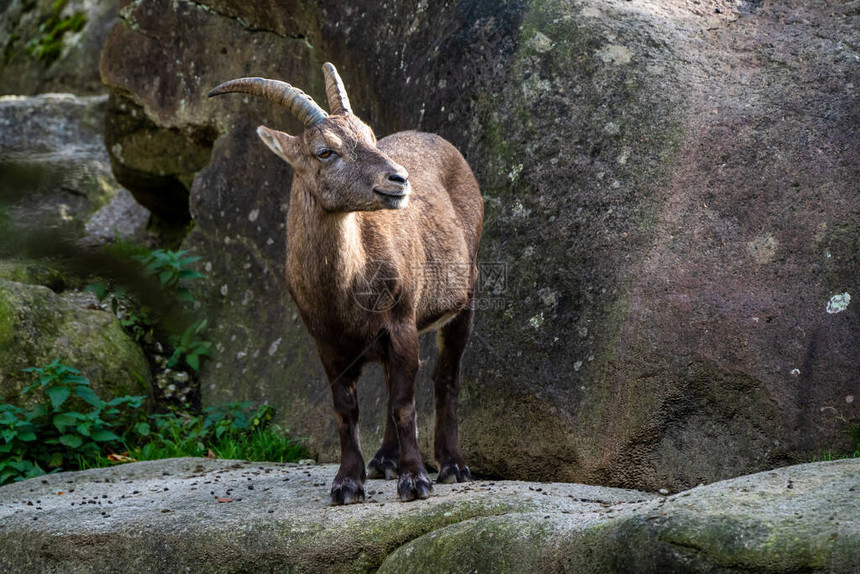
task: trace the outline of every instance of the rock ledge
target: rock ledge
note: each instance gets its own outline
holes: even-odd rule
[[[573,484],[481,480],[467,485],[438,485],[431,499],[409,503],[397,502],[394,482],[368,481],[368,503],[343,507],[328,506],[328,488],[337,468],[333,465],[257,463],[184,458],[46,476],[0,488],[0,572],[44,571],[81,572],[223,572],[288,570],[292,572],[441,571],[716,571],[790,571],[855,572],[860,556],[860,460],[850,460],[794,466],[703,486],[667,498],[637,491]]]

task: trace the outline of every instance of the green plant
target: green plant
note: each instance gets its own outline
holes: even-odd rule
[[[192,324],[185,330],[181,336],[173,336],[170,343],[174,346],[174,351],[168,361],[167,366],[172,367],[178,364],[183,359],[195,371],[199,371],[200,357],[210,355],[211,342],[202,339],[201,333],[206,327],[207,321],[205,319]]]
[[[206,408],[201,416],[178,415],[174,414],[154,415],[150,417],[151,426],[145,440],[129,449],[129,456],[141,460],[188,456],[215,456],[221,458],[274,461],[281,462],[292,461],[307,457],[306,449],[289,438],[281,428],[270,424],[274,411],[270,406],[264,405],[254,408],[250,402],[234,403]]]
[[[87,19],[86,14],[82,12],[77,12],[65,18],[61,18],[61,13],[67,4],[67,0],[55,0],[52,6],[51,15],[40,25],[38,35],[29,41],[26,46],[28,53],[33,57],[47,66],[59,57],[62,49],[62,36],[68,32],[78,32],[86,25]]]
[[[159,249],[143,255],[133,257],[144,265],[144,273],[148,276],[156,277],[165,293],[173,296],[180,301],[188,303],[195,302],[191,292],[180,282],[205,278],[204,275],[187,267],[191,264],[199,260],[198,256],[187,256],[188,250],[175,251]],[[196,372],[199,372],[201,357],[209,356],[212,343],[203,338],[203,333],[208,323],[207,319],[195,320],[185,328],[181,335],[171,335],[169,341],[174,350],[167,363],[167,367],[173,367],[183,361]]]
[[[226,404],[214,406],[204,409],[201,431],[206,432],[213,432],[216,438],[220,438],[226,434],[233,433],[243,433],[257,429],[265,428],[274,416],[274,409],[268,405],[261,405],[254,409],[252,402],[234,402]]]
[[[198,416],[177,413],[147,415],[142,408],[145,397],[122,396],[105,402],[91,389],[89,381],[77,370],[56,360],[47,365],[24,370],[33,374],[35,380],[23,392],[40,394],[40,402],[28,408],[0,403],[0,485],[60,470],[74,470],[115,464],[118,458],[114,453],[127,452],[127,456],[119,460],[151,460],[170,457],[203,456],[284,462],[307,458],[307,450],[289,438],[281,428],[270,424],[275,411],[268,405],[254,406],[248,401],[208,407]]]
[[[174,293],[179,300],[186,302],[193,302],[194,298],[186,287],[180,284],[180,280],[187,280],[205,278],[203,274],[186,267],[201,258],[196,256],[186,257],[187,250],[175,251],[158,249],[146,254],[133,257],[144,265],[144,273],[148,276],[153,276],[157,278],[162,288],[166,291]]]
[[[847,427],[846,432],[851,435],[853,444],[853,453],[851,453],[851,458],[860,458],[860,424],[854,424]]]
[[[254,430],[248,433],[223,438],[213,445],[212,450],[216,458],[260,461],[289,462],[303,459],[309,457],[307,450],[303,445],[297,443],[286,435],[282,429],[274,425],[269,427]]]
[[[125,396],[104,401],[93,391],[88,380],[77,370],[55,360],[47,365],[23,370],[33,374],[35,380],[23,390],[23,394],[40,393],[40,399],[35,405],[25,408],[0,403],[0,456],[0,484],[43,474],[50,471],[79,466],[79,460],[90,461],[97,459],[106,445],[121,446],[122,437],[114,431],[123,432],[138,415],[135,411],[141,407],[146,396]]]

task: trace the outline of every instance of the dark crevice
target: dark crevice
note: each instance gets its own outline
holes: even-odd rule
[[[169,237],[178,236],[179,241],[192,220],[189,207],[190,186],[196,172],[208,165],[217,131],[209,126],[193,126],[182,129],[160,127],[147,117],[145,111],[130,98],[114,91],[109,100],[105,124],[105,143],[111,162],[112,171],[117,180],[132,193],[137,201],[151,212],[159,233]]]
[[[278,30],[271,26],[269,22],[252,22],[247,17],[243,18],[241,14],[241,10],[236,10],[234,14],[222,9],[216,8],[206,2],[195,0],[186,0],[191,4],[198,6],[201,9],[221,17],[234,20],[240,24],[244,31],[251,33],[270,33],[286,39],[301,40],[309,43],[305,32],[291,32],[284,30]],[[289,12],[289,10],[284,11]]]

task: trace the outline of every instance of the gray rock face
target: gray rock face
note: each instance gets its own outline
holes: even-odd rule
[[[328,489],[337,467],[191,459],[175,459],[40,477],[0,488],[0,572],[60,570],[71,573],[122,571],[130,573],[276,571],[305,572],[788,572],[855,572],[860,555],[859,460],[801,465],[700,487],[668,498],[640,492],[574,484],[485,481],[456,485],[437,485],[434,495],[424,501],[398,503],[393,481],[369,480],[367,504],[328,507]]]
[[[211,281],[198,298],[207,305],[218,353],[201,371],[207,401],[268,400],[325,461],[337,457],[337,436],[324,377],[283,285],[284,217],[290,170],[259,143],[252,130],[261,123],[296,133],[297,123],[265,102],[238,97],[206,101],[207,89],[233,76],[260,75],[285,79],[324,102],[320,64],[331,59],[341,71],[356,111],[382,135],[410,127],[439,133],[462,149],[482,185],[486,207],[481,293],[473,337],[465,361],[460,425],[464,454],[474,470],[499,476],[596,482],[621,486],[674,490],[810,458],[824,448],[847,449],[844,422],[860,418],[857,308],[842,295],[856,289],[859,167],[856,45],[860,28],[856,5],[833,1],[762,3],[758,2],[554,1],[396,4],[252,5],[225,0],[153,1],[124,4],[102,57],[102,77],[129,108],[146,117],[148,134],[196,151],[158,174],[155,150],[123,145],[124,161],[145,175],[191,181],[188,206],[196,225],[184,244],[204,257]],[[386,394],[378,370],[370,370],[359,392],[366,452],[380,441]],[[422,447],[431,454],[433,342],[426,340],[417,396]],[[181,204],[175,184],[129,189],[165,206]],[[109,122],[109,141],[131,140],[138,129]]]
[[[116,21],[117,0],[69,0],[62,2],[51,0],[8,0],[0,6],[0,94],[31,95],[46,92],[71,92],[77,94],[102,94],[106,90],[100,80],[98,69],[99,56],[107,34]]]
[[[90,241],[96,243],[109,243],[118,238],[139,243],[143,243],[146,237],[146,230],[150,215],[147,209],[135,201],[134,197],[128,190],[120,189],[111,201],[93,214],[85,224],[85,232]]]
[[[76,96],[69,94],[44,94],[35,97],[15,96],[0,96],[0,129],[3,133],[0,150],[0,203],[4,204],[14,223],[32,229],[61,228],[80,234],[89,215],[107,203],[120,188],[113,176],[102,136],[107,96]]]
[[[98,210],[106,206],[120,189],[110,170],[109,159],[102,140],[106,96],[76,96],[69,94],[45,94],[37,96],[0,96],[0,220],[3,233],[0,245],[0,258],[0,401],[18,403],[29,400],[19,392],[32,379],[20,369],[47,364],[56,359],[81,370],[102,397],[147,394],[150,377],[149,364],[137,344],[129,337],[111,313],[97,309],[95,297],[70,291],[65,272],[51,267],[50,263],[20,259],[22,249],[49,256],[57,255],[53,248],[84,254],[72,248],[72,241],[86,234],[104,241],[113,240],[117,228],[127,229],[132,214],[137,217],[137,230],[147,222],[141,206],[127,205],[120,218],[110,216],[111,209]],[[76,269],[84,274],[94,271],[79,264]],[[98,216],[91,224],[87,223],[94,211]]]

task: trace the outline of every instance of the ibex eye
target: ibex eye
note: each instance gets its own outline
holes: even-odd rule
[[[325,149],[317,153],[317,157],[321,159],[327,159],[335,155],[335,152],[329,149]]]

